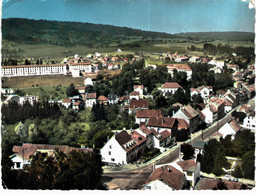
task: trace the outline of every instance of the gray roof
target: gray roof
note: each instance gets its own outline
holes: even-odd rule
[[[203,149],[204,147],[207,143],[208,142],[202,141],[195,141],[192,146],[194,148],[198,148]]]

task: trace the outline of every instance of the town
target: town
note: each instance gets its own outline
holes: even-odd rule
[[[102,172],[102,178],[94,183],[99,189],[176,190],[186,189],[195,190],[230,189],[251,189],[254,185],[254,135],[256,127],[255,110],[255,87],[254,83],[255,77],[254,61],[240,62],[234,53],[232,58],[218,59],[209,55],[199,56],[191,56],[175,53],[152,53],[148,56],[144,54],[126,54],[119,48],[115,55],[96,53],[94,54],[67,56],[58,64],[30,64],[27,59],[23,65],[2,66],[1,75],[3,79],[7,78],[39,76],[53,76],[64,75],[68,77],[83,79],[84,85],[76,85],[72,83],[60,93],[65,93],[65,98],[61,99],[54,97],[44,99],[41,95],[26,94],[22,89],[2,88],[2,128],[3,142],[13,146],[11,155],[4,157],[10,159],[8,172],[17,171],[21,176],[15,178],[17,182],[28,173],[22,170],[39,171],[36,163],[40,163],[40,159],[49,159],[53,156],[67,155],[71,159],[75,158],[75,151],[96,155],[91,161],[99,165],[97,167],[89,166],[97,172]],[[47,178],[41,178],[37,185],[43,188],[73,189],[74,186],[60,186],[66,183],[53,183]],[[78,183],[78,186],[87,185],[86,189],[94,189],[93,184]],[[128,181],[120,181],[121,175],[130,174]],[[45,170],[34,174],[57,174]],[[30,180],[24,180],[24,187],[34,188],[27,183]],[[8,185],[9,176],[5,176],[3,180]],[[152,63],[147,62],[153,58],[158,63]],[[74,160],[78,163],[80,158],[90,158],[82,156]],[[62,86],[58,85],[55,89],[60,91]],[[5,148],[7,155],[10,148]],[[46,180],[51,186],[45,185]],[[33,85],[32,88],[41,88]]]

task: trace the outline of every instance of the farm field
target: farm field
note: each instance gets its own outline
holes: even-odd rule
[[[70,77],[72,76],[59,75],[56,75],[52,76],[38,76],[22,77],[2,78],[2,87],[5,88],[32,88],[38,86],[38,87],[55,86],[61,85],[62,86],[67,86],[71,84],[72,83],[75,85],[82,85],[84,84],[83,79],[82,77],[76,78]]]

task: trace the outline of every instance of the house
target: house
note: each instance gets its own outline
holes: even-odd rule
[[[98,98],[99,103],[105,105],[109,104],[108,103],[108,98],[106,96],[102,95],[101,94]]]
[[[213,91],[212,86],[201,86],[197,88],[191,88],[190,91],[191,99],[193,96],[194,95],[200,95],[204,101],[205,102],[207,102],[209,98],[210,94],[212,94]]]
[[[223,138],[224,138],[228,135],[231,135],[231,138],[234,139],[235,134],[242,129],[241,128],[241,127],[234,119],[232,120],[231,121],[227,123],[218,130],[218,134]]]
[[[14,90],[10,88],[3,88],[2,87],[1,92],[4,96],[13,95],[14,95]]]
[[[176,82],[166,82],[166,83],[162,85],[159,89],[161,91],[162,91],[164,96],[168,95],[166,94],[169,93],[172,95],[176,93],[175,92],[180,88],[182,89],[182,87]]]
[[[84,83],[85,87],[87,85],[93,85],[93,82],[91,78],[87,77],[88,78],[84,79]]]
[[[224,112],[227,113],[231,111],[234,107],[233,105],[234,105],[232,102],[226,99],[224,101],[225,103]]]
[[[144,125],[143,125],[138,129],[136,129],[137,132],[147,138],[147,147],[150,148],[158,148],[162,152],[164,151],[166,146],[171,145],[169,144],[173,141],[171,137],[171,131],[167,130],[161,131],[160,133],[153,128],[148,128]]]
[[[215,123],[213,122],[217,121],[218,117],[218,109],[215,105],[209,104],[208,103],[202,111],[201,111],[202,113],[205,117],[204,121],[206,122],[204,123],[210,124]]]
[[[255,96],[255,84],[250,84],[252,85],[244,85],[243,89],[242,90],[246,93],[248,98],[250,99]]]
[[[123,165],[133,161],[134,160],[136,160],[139,151],[143,150],[147,147],[146,143],[147,139],[142,135],[141,135],[137,132],[136,131],[131,133],[131,135],[126,132],[128,131],[121,131],[121,132],[114,135],[111,138],[103,147],[100,152],[102,157],[102,161],[109,164],[121,164]]]
[[[38,96],[22,96],[24,97],[20,97],[20,104],[25,104],[23,103],[28,102],[32,105],[35,103],[33,102],[38,102]]]
[[[109,94],[108,97],[108,103],[110,104],[114,104],[118,103],[118,99],[119,100],[117,96],[118,95]]]
[[[162,117],[162,113],[161,110],[152,110],[144,109],[142,110],[138,110],[136,113],[135,119],[135,123],[139,124],[143,123],[147,123],[150,117]]]
[[[215,179],[207,178],[200,178],[199,182],[196,185],[195,190],[210,190],[217,189],[217,186],[220,181],[221,183],[221,181],[214,178]],[[228,190],[241,190],[244,184],[240,182],[236,182],[232,181],[223,180],[224,184],[227,186]]]
[[[37,144],[25,143],[21,145],[23,146],[13,146],[13,148],[12,150],[14,154],[10,156],[10,158],[13,163],[13,169],[22,169],[26,166],[30,165],[33,155],[34,155],[38,152],[46,153],[49,155],[54,155],[55,150],[59,149],[58,150],[67,154],[72,151],[82,151],[88,153],[93,152],[93,149],[83,148],[78,148],[70,147],[66,145],[55,145],[41,144]]]
[[[72,108],[72,109],[78,111],[82,108],[84,103],[82,103],[84,102],[79,100],[74,102],[73,101]]]
[[[157,168],[152,172],[143,186],[143,189],[146,190],[181,190],[186,184],[186,178],[184,173],[176,168],[170,165],[167,165]]]
[[[192,146],[194,148],[195,152],[195,156],[197,156],[199,154],[203,155],[204,149],[204,148],[207,144],[207,142],[198,140],[194,141],[194,142]]]
[[[242,112],[246,114],[248,114],[250,110],[250,106],[246,104],[242,104],[237,110],[237,112]]]
[[[85,94],[85,92],[86,86],[76,86],[75,89],[78,90],[79,93],[81,94]]]
[[[224,117],[225,115],[225,110],[224,112],[225,108],[225,100],[221,98],[212,98],[210,99],[208,104],[213,105],[217,108],[217,113],[218,119],[220,119]]]
[[[200,163],[195,161],[196,160],[192,159],[190,160],[178,161],[177,164],[178,165],[182,168],[182,170],[185,175],[188,187],[189,186],[194,187],[197,181],[200,177]]]
[[[188,106],[184,106],[179,109],[173,116],[173,118],[178,118],[183,119],[189,124],[190,128],[190,133],[192,133],[196,130],[200,123],[200,118],[199,113],[194,110],[190,105],[186,105]]]
[[[182,63],[187,62],[189,61],[189,57],[184,56],[182,57],[177,57],[175,60],[175,62],[184,62]]]
[[[177,119],[169,117],[150,117],[146,125],[148,128],[152,129],[152,128],[156,129],[159,133],[165,130],[168,130],[174,134],[175,134],[176,130],[177,132],[178,127],[178,123]]]
[[[175,70],[177,70],[177,72],[185,72],[187,75],[187,80],[190,80],[192,75],[192,69],[186,64],[167,64],[168,73],[170,73],[173,78],[174,69]]]
[[[149,109],[149,102],[146,100],[131,100],[129,106],[129,114],[134,113],[132,114],[136,114],[136,111],[139,110],[145,109]]]
[[[130,99],[133,100],[139,100],[141,95],[138,91],[134,91],[130,93]]]
[[[239,70],[239,66],[235,64],[227,64],[226,67],[227,65],[227,69],[232,69],[234,71],[238,71]]]
[[[193,63],[197,63],[201,61],[201,58],[198,56],[192,56],[189,60],[189,62]]]
[[[85,72],[90,73],[92,72],[92,64],[90,63],[85,62],[81,63],[72,63],[72,62],[68,64],[69,73],[70,72],[72,72],[74,70],[79,70],[79,73]]]
[[[86,107],[93,107],[94,103],[95,105],[96,103],[97,98],[96,93],[86,93],[85,96],[85,101]]]
[[[68,99],[63,99],[62,101],[62,105],[66,107],[66,108],[70,108],[72,103],[72,101],[69,97]]]
[[[225,61],[221,60],[211,60],[211,61],[207,63],[210,65],[212,65],[217,68],[223,69],[225,65]]]
[[[255,111],[252,112],[246,116],[243,120],[242,128],[243,127],[247,129],[250,129],[255,131],[256,129],[256,124]]]

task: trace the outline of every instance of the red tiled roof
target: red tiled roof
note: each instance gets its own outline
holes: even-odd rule
[[[177,69],[175,70],[180,70],[191,71],[192,70],[188,65],[184,64],[169,64],[168,63],[167,68],[171,70]]]
[[[225,106],[232,106],[232,102],[226,99],[225,100]]]
[[[121,101],[123,101],[125,99],[129,99],[129,96],[123,96],[118,99]]]
[[[76,101],[76,103],[75,101],[73,105],[75,106],[79,106],[82,102],[80,101]]]
[[[106,96],[102,95],[101,94],[98,98],[98,101],[108,101],[108,98]]]
[[[96,97],[96,93],[87,93],[86,95],[86,99],[96,99],[97,95]]]
[[[148,135],[153,132],[144,125],[142,125],[141,127],[140,125],[140,130],[146,134],[147,135]]]
[[[232,128],[237,132],[242,129],[241,128],[241,127],[234,119],[229,123]]]
[[[63,99],[62,102],[65,103],[71,103],[72,102],[70,98],[66,99]]]
[[[219,106],[222,104],[224,104],[224,99],[218,98],[213,98],[209,100],[209,102],[214,103],[215,103]]]
[[[178,83],[174,82],[165,82],[167,83],[163,84],[161,88],[182,88]]]
[[[185,171],[194,171],[196,167],[196,163],[195,160],[187,160],[183,161],[179,161],[177,164]]]
[[[115,137],[118,143],[122,146],[122,145],[127,143],[131,141],[132,141],[132,140],[131,136],[126,132],[128,131],[123,131],[115,135]]]
[[[72,63],[72,61],[69,65],[71,66],[76,65],[91,65],[91,63]]]
[[[129,108],[131,109],[138,108],[149,108],[149,102],[146,100],[131,100]]]
[[[139,145],[143,143],[147,140],[147,138],[143,136],[136,131],[132,131],[131,136],[136,142],[136,145]]]
[[[143,110],[138,110],[136,113],[136,117],[138,118],[142,118],[157,117],[162,117],[162,113],[161,110],[151,110],[145,109]]]
[[[196,117],[198,115],[200,115],[189,105],[186,106],[182,108],[181,109],[182,112],[190,119]]]
[[[171,132],[169,130],[165,130],[160,133],[161,137],[160,140],[163,140],[171,136]]]
[[[160,167],[154,170],[149,177],[146,182],[147,183],[157,180],[159,180],[166,184],[170,187],[176,190],[181,190],[186,180],[184,173],[183,173],[172,166],[170,165],[165,165],[167,166]]]
[[[189,124],[183,119],[178,119],[177,117],[178,123],[178,130],[185,129],[186,131],[189,127]]]
[[[58,149],[58,150],[67,154],[73,150],[83,151],[87,152],[91,152],[94,150],[90,149],[86,149],[76,148],[70,147],[66,145],[53,145],[39,144],[35,144],[25,143],[21,146],[14,146],[13,148],[13,152],[18,155],[22,157],[24,157],[24,159],[29,160],[31,156],[32,156],[36,153],[35,152],[41,149],[48,150],[54,150]]]
[[[133,89],[134,87],[134,89],[141,88],[143,89],[145,87],[142,85],[134,85]]]
[[[150,117],[148,122],[147,125],[148,126],[156,127],[169,128],[173,128],[174,125],[176,120],[175,118],[165,117]]]
[[[206,178],[201,178],[199,182],[197,190],[212,190],[213,188],[217,188],[217,183],[218,185],[219,180]],[[239,182],[235,182],[231,181],[222,180],[226,185],[229,190],[240,190],[242,185],[243,185],[243,184]]]
[[[134,91],[130,93],[130,96],[134,96],[139,95],[141,94],[137,91]]]

